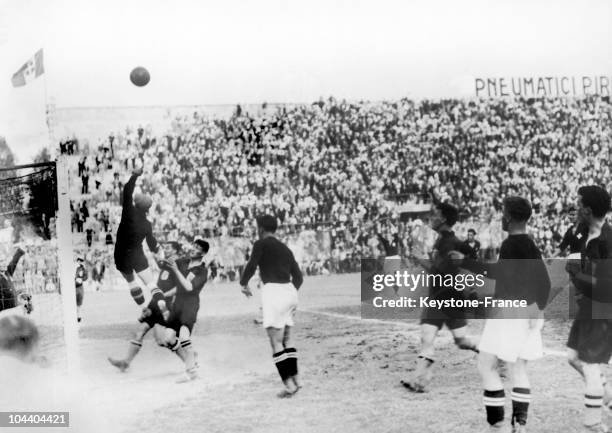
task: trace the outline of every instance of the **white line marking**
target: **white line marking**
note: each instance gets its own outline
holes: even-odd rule
[[[362,318],[359,316],[337,313],[320,311],[305,309],[299,309],[298,311],[317,315],[321,315],[340,319],[356,321],[367,323],[383,324],[388,325],[390,324],[399,326],[412,328],[416,330],[416,329],[420,328],[416,324],[403,321],[386,320],[371,318]]]
[[[339,319],[364,322],[365,323],[370,323],[401,326],[409,328],[416,331],[419,327],[417,324],[400,321],[387,320],[368,318],[362,318],[359,316],[345,314],[304,309],[299,309],[298,311],[316,315],[320,315]],[[565,351],[546,348],[544,348],[543,352],[545,356],[552,356],[565,358],[567,355]]]

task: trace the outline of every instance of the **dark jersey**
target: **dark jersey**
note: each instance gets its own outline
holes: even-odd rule
[[[583,245],[582,245],[586,239],[587,234],[584,227],[580,226],[576,227],[571,225],[565,233],[561,242],[559,245],[559,249],[563,251],[569,247],[569,254],[580,253]],[[587,233],[589,228],[586,228]]]
[[[399,237],[395,234],[390,240],[386,238],[379,234],[378,237],[379,241],[382,245],[385,252],[385,256],[387,257],[391,256],[395,256],[399,254]]]
[[[176,292],[172,290],[176,287],[176,281],[174,275],[169,271],[161,268],[157,282],[157,287],[163,292],[166,297],[173,297]]]
[[[115,251],[140,250],[142,243],[145,238],[151,252],[157,252],[158,244],[152,232],[152,225],[147,219],[145,214],[134,206],[132,197],[138,175],[132,175],[129,181],[124,187],[122,201],[122,215],[116,237]]]
[[[480,247],[481,245],[479,241],[475,240],[471,242],[469,240],[465,240],[463,243],[465,248],[467,252],[466,254],[469,258],[473,259],[477,259],[480,251]]]
[[[526,234],[509,235],[502,243],[498,263],[480,263],[470,259],[464,261],[464,266],[469,269],[486,275],[487,278],[496,279],[494,298],[505,300],[525,300],[528,306],[535,302],[540,310],[544,309],[549,297],[551,285],[550,279],[540,251],[532,239]]]
[[[207,280],[207,269],[203,260],[193,261],[189,258],[183,258],[176,262],[181,272],[190,283],[193,289],[189,291],[177,283],[177,299],[186,298],[190,298],[199,299],[199,295]]]
[[[577,290],[585,296],[585,305],[588,300],[597,301],[597,318],[604,318],[599,315],[600,310],[604,312],[607,319],[612,319],[612,228],[607,222],[602,227],[600,235],[596,238],[592,239],[587,243],[583,243],[581,254],[581,268],[582,272],[595,278],[595,282],[590,284],[579,282],[575,283]],[[581,305],[581,311],[587,309]]]
[[[454,289],[454,287],[449,287],[443,283],[446,275],[456,275],[461,273],[457,262],[450,259],[448,254],[453,250],[462,252],[464,254],[469,253],[463,242],[456,237],[453,231],[445,231],[440,233],[435,243],[431,258],[431,266],[429,270],[429,274],[442,276],[442,284],[440,285],[438,279],[432,279],[434,284],[430,286],[430,296],[434,296],[439,298],[445,296],[449,296],[455,298],[463,296],[463,292]]]
[[[87,280],[87,273],[84,266],[81,263],[77,268],[76,272],[75,281],[75,287],[79,287],[83,286],[84,281]]]
[[[255,242],[250,258],[243,272],[240,282],[241,285],[246,285],[259,266],[260,276],[263,283],[287,283],[292,282],[296,289],[299,289],[303,282],[303,277],[298,265],[290,249],[278,239],[272,236],[268,236]]]
[[[207,268],[203,261],[194,262],[188,257],[184,257],[176,260],[177,266],[182,275],[192,284],[192,290],[188,291],[180,285],[173,273],[164,269],[161,270],[158,280],[158,286],[166,296],[171,295],[175,295],[177,300],[187,298],[199,299],[199,295],[207,280]],[[171,290],[176,288],[176,292]]]

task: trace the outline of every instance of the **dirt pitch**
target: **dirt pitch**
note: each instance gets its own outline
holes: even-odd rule
[[[449,332],[443,331],[438,343],[436,375],[429,393],[415,395],[407,392],[398,383],[413,371],[418,344],[418,326],[416,322],[387,322],[360,319],[359,274],[307,278],[301,291],[300,306],[296,319],[295,338],[304,388],[293,399],[279,400],[275,397],[279,384],[264,331],[252,321],[260,316],[258,295],[248,300],[241,295],[236,284],[208,285],[202,294],[202,309],[193,340],[199,354],[202,380],[187,384],[175,384],[182,371],[181,363],[167,349],[158,348],[149,336],[129,372],[119,373],[106,362],[107,355],[123,355],[139,312],[126,291],[86,293],[83,313],[84,321],[80,331],[82,364],[94,405],[114,420],[116,431],[162,433],[186,431],[268,433],[279,432],[457,432],[481,431],[486,424],[481,399],[482,392],[474,354],[455,350]],[[579,432],[583,386],[562,355],[570,321],[555,318],[546,322],[543,341],[549,351],[546,357],[531,366],[533,396],[529,423],[531,432]],[[555,301],[563,310],[567,293],[560,293]],[[476,321],[470,324],[471,333],[479,334],[482,324]]]

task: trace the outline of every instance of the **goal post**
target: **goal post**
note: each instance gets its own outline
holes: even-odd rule
[[[80,372],[79,340],[77,318],[75,276],[76,268],[74,264],[71,230],[70,192],[70,183],[67,156],[59,156],[56,165],[57,191],[57,215],[56,224],[58,247],[59,279],[61,294],[64,323],[64,336],[67,354],[67,368],[69,373],[74,374]]]
[[[37,325],[40,335],[41,352],[54,365],[70,374],[79,373],[79,340],[76,307],[76,290],[74,282],[75,270],[72,247],[69,187],[70,180],[65,158],[61,158],[56,162],[49,162],[0,168],[0,270],[4,269],[20,248],[25,252],[9,275],[16,289],[32,296],[34,308],[29,316]]]

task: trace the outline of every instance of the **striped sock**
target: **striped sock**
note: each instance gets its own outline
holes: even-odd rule
[[[512,390],[511,398],[512,396],[512,405],[513,409],[512,416],[512,425],[518,424],[519,425],[525,425],[527,421],[528,412],[529,404],[531,400],[530,388],[525,388],[515,387]]]
[[[290,369],[290,362],[287,357],[285,350],[273,354],[273,360],[277,368],[279,374],[282,380],[284,381],[290,377],[289,373]]]
[[[158,287],[154,286],[150,288],[150,292],[152,296],[152,297],[155,301],[159,301],[161,300],[165,301],[165,298],[163,292]]]
[[[484,390],[483,399],[486,408],[487,420],[490,425],[494,425],[504,420],[505,393],[503,389],[499,390]]]
[[[142,289],[140,287],[134,286],[136,287],[130,287],[130,293],[135,302],[139,305],[141,305],[144,303],[145,299]]]
[[[602,422],[602,414],[603,396],[599,395],[585,394],[585,403],[584,422],[585,426],[591,426],[599,424]]]
[[[183,340],[180,344],[183,349],[185,349],[191,346],[191,344],[192,344],[190,339],[186,339],[188,340]]]
[[[286,347],[285,352],[287,356],[288,366],[288,375],[289,377],[296,376],[298,373],[298,367],[297,350],[294,348],[287,348]]]

